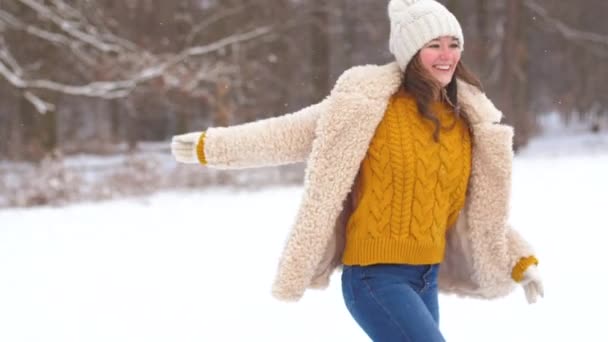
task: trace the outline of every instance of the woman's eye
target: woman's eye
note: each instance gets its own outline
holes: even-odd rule
[[[440,47],[439,44],[433,44],[426,47],[433,48],[439,48]]]
[[[451,46],[449,47],[454,48],[459,48],[460,47],[459,44],[451,44]]]

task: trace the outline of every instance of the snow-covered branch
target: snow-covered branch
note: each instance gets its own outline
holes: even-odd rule
[[[81,23],[72,21],[62,17],[45,5],[34,0],[19,0],[19,1],[33,10],[41,17],[48,19],[69,35],[103,52],[111,52],[120,53],[126,50],[133,48],[132,44],[126,45],[123,40],[110,42],[103,41],[95,28],[91,26],[84,27],[84,30],[81,29]],[[71,13],[77,10],[70,7],[65,7],[72,9],[67,13]],[[55,1],[56,5],[59,1]]]
[[[3,64],[6,63],[14,70],[12,80],[18,79],[18,76],[23,75],[23,71],[15,59],[7,49],[5,48],[6,44],[3,37],[0,35],[0,74],[4,68],[7,70],[9,69]],[[43,100],[31,92],[27,90],[24,93],[24,97],[31,103],[32,103],[39,113],[45,114],[47,112],[54,109],[54,105],[51,104]]]
[[[4,62],[6,63],[14,70],[15,74],[19,75],[19,76],[23,75],[23,71],[20,66],[10,52],[5,48],[6,44],[4,37],[0,36],[0,62]]]
[[[3,61],[0,61],[0,74],[10,83],[17,88],[24,89],[44,89],[74,95],[107,98],[125,97],[134,86],[134,80],[108,82],[94,82],[87,85],[79,86],[68,85],[48,80],[25,80],[16,73],[11,70]]]
[[[28,80],[24,78],[22,69],[8,51],[4,42],[0,41],[0,74],[15,87],[27,91],[26,96],[30,102],[35,105],[37,109],[43,113],[48,110],[49,104],[34,95],[30,90],[43,89],[73,95],[111,99],[127,96],[137,85],[158,77],[163,77],[168,80],[171,85],[178,86],[185,77],[190,81],[181,88],[194,90],[194,84],[203,81],[215,82],[220,79],[221,71],[229,69],[202,65],[199,71],[188,76],[186,72],[181,72],[181,77],[178,72],[171,72],[172,68],[192,57],[198,57],[218,51],[231,45],[238,44],[261,36],[272,31],[272,27],[261,27],[248,32],[233,35],[207,45],[202,46],[190,47],[177,54],[162,57],[156,57],[150,61],[151,65],[131,73],[130,77],[119,80],[99,82],[93,82],[83,85],[71,85],[44,79]],[[132,58],[138,58],[135,54]]]
[[[526,7],[534,13],[538,15],[555,28],[564,38],[574,40],[590,43],[603,45],[608,47],[608,36],[592,32],[588,32],[572,28],[558,19],[551,16],[546,9],[533,0],[529,0],[525,2]]]
[[[170,63],[175,64],[189,57],[199,56],[211,53],[219,50],[231,45],[241,43],[261,36],[270,33],[272,30],[272,26],[264,26],[245,33],[233,35],[207,45],[191,47],[186,49],[175,57],[174,57]]]
[[[33,25],[24,23],[20,20],[9,13],[0,9],[0,22],[3,22],[9,27],[16,30],[22,30],[32,35],[49,42],[55,44],[60,45],[64,45],[70,47],[74,47],[77,42],[73,40],[68,39],[66,36],[45,30]]]
[[[24,93],[24,97],[34,106],[39,113],[44,114],[55,109],[55,105],[51,103],[45,101],[31,92],[29,91],[25,91]]]
[[[199,33],[207,29],[212,25],[223,19],[227,18],[242,11],[246,8],[246,5],[239,6],[221,10],[194,26],[186,38],[186,44],[191,44]]]
[[[0,9],[0,24],[15,30],[20,30],[45,41],[57,46],[65,47],[71,50],[75,56],[89,66],[94,66],[98,57],[99,53],[106,53],[103,51],[85,49],[88,43],[72,36],[66,35],[64,31],[57,32],[53,32],[32,24],[24,22],[10,13]],[[132,54],[136,51],[141,54],[145,54],[147,52],[137,48],[136,45],[125,39],[106,33],[99,33],[99,39],[119,42],[121,46],[125,47],[124,51],[128,51]],[[73,8],[66,12],[74,16],[78,15]],[[55,1],[58,6],[68,6],[59,1]]]

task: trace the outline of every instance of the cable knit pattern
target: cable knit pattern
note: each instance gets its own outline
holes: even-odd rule
[[[345,264],[403,263],[418,264],[441,263],[444,254],[446,229],[454,222],[463,206],[470,169],[471,144],[467,125],[461,117],[452,130],[441,130],[439,142],[433,140],[434,124],[419,114],[415,100],[410,94],[399,93],[392,97],[384,116],[377,128],[361,166],[360,176],[355,185],[355,209],[347,224],[346,246],[343,258]],[[440,103],[431,105],[431,111],[437,115],[444,127],[450,127],[456,119],[449,107]]]
[[[469,153],[471,146],[470,134],[467,127],[460,126],[461,134],[465,140],[464,143],[459,146],[443,144],[444,147],[449,150],[448,154],[455,154],[460,152],[451,149],[461,148],[460,155],[463,157],[460,170],[457,168],[452,168],[449,173],[449,182],[452,184],[457,184],[453,188],[450,198],[451,201],[450,214],[448,218],[447,227],[453,226],[458,218],[460,208],[464,207],[466,197],[461,195],[466,193],[469,179],[471,160],[471,153]]]
[[[369,210],[370,218],[365,223],[371,236],[378,237],[389,229],[391,204],[393,197],[393,189],[392,185],[394,181],[399,182],[399,177],[393,180],[393,176],[399,176],[391,174],[390,163],[390,147],[387,143],[389,138],[388,133],[384,130],[378,133],[378,138],[373,141],[368,152],[369,158],[373,160],[369,165],[369,171],[371,175],[370,181],[372,184],[371,190],[373,199],[370,203]]]

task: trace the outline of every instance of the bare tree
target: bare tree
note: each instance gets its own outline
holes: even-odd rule
[[[55,100],[58,94],[108,99],[121,98],[129,129],[130,145],[134,146],[137,139],[137,105],[132,103],[135,89],[142,88],[147,92],[153,91],[163,93],[175,90],[190,97],[203,98],[212,106],[216,106],[218,84],[225,85],[237,70],[233,60],[224,60],[221,55],[228,50],[237,51],[240,45],[258,39],[272,32],[272,26],[254,23],[238,29],[224,30],[214,39],[209,39],[209,35],[199,35],[205,29],[192,18],[184,25],[168,25],[174,17],[166,17],[190,12],[188,5],[179,9],[177,4],[164,4],[165,10],[159,12],[153,2],[142,0],[131,2],[135,8],[124,13],[140,12],[145,15],[135,16],[135,26],[148,28],[159,27],[152,22],[174,27],[166,32],[156,32],[155,37],[167,35],[158,42],[149,40],[150,34],[136,31],[124,36],[113,32],[112,27],[120,27],[112,18],[106,26],[101,8],[81,8],[65,1],[41,2],[33,0],[14,0],[0,10],[0,24],[7,38],[0,36],[0,75],[11,85],[20,91],[22,98],[33,106],[34,110],[47,115],[43,120],[29,114],[23,114],[24,124],[29,127],[42,120],[46,126],[47,151],[55,146]],[[134,19],[119,12],[125,9],[117,6],[108,8],[108,12],[114,11],[118,20]],[[174,36],[183,37],[181,42],[172,42],[169,38]],[[57,57],[57,63],[49,63],[51,54]],[[189,34],[179,31],[191,24]],[[27,134],[28,138],[41,137],[39,133]],[[31,110],[21,102],[22,112]],[[21,44],[29,41],[35,41],[40,44]],[[206,24],[213,24],[211,18]]]
[[[293,0],[223,1],[180,0],[171,2],[144,0],[93,2],[70,0],[2,0],[0,11],[0,124],[0,134],[11,137],[11,145],[0,147],[1,156],[38,158],[57,148],[68,152],[82,150],[111,150],[116,143],[126,142],[133,150],[140,140],[162,140],[173,134],[214,125],[225,125],[283,113],[318,100],[324,96],[335,79],[344,69],[355,64],[384,63],[393,59],[387,48],[389,28],[385,1],[350,0],[346,1],[297,1]],[[516,129],[516,146],[523,146],[534,131],[534,119],[538,114],[556,111],[567,117],[582,118],[597,130],[607,111],[606,82],[608,50],[608,23],[602,18],[608,9],[608,1],[590,0],[582,3],[520,0],[440,0],[457,15],[465,32],[465,60],[481,77],[487,91]]]

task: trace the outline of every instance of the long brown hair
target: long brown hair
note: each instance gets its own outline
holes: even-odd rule
[[[438,142],[441,127],[441,123],[437,116],[429,110],[432,103],[439,99],[443,101],[453,108],[456,119],[463,117],[466,121],[468,109],[458,102],[458,95],[457,78],[482,90],[483,88],[480,80],[472,71],[463,64],[462,59],[457,65],[452,80],[444,89],[423,66],[420,60],[418,52],[407,66],[405,72],[401,88],[413,95],[416,101],[419,111],[423,118],[430,120],[436,126],[433,135],[435,141]],[[453,124],[449,127],[442,127],[448,130],[454,128],[457,120],[454,120]]]

